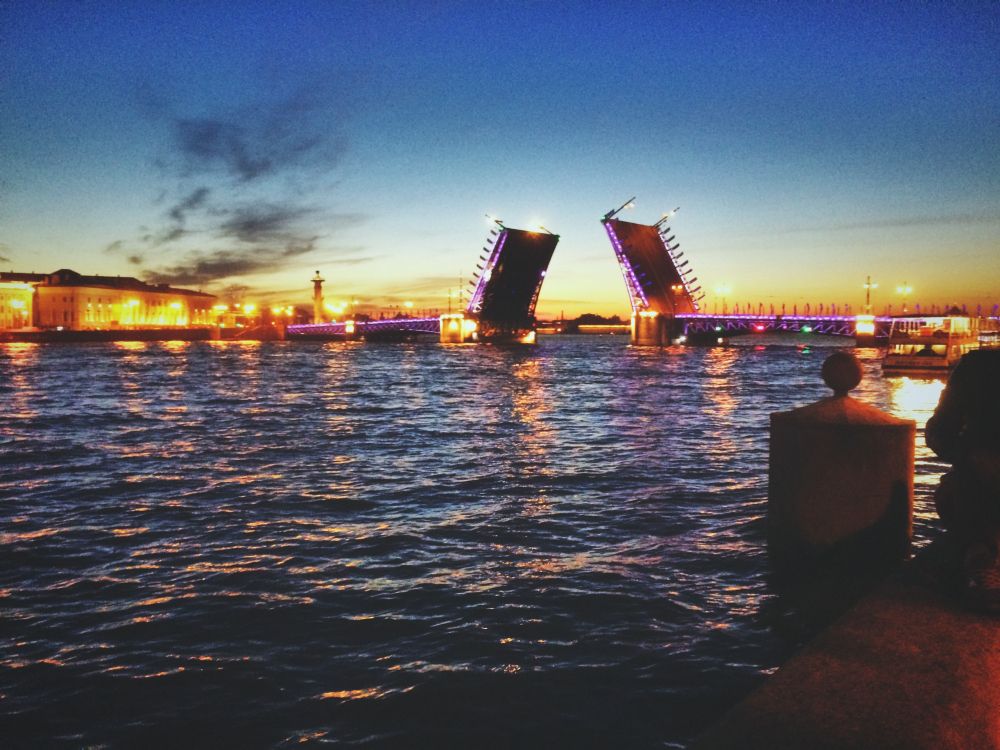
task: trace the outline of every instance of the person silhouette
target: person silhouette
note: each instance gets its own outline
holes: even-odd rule
[[[943,476],[935,494],[935,503],[943,525],[957,542],[961,552],[965,592],[974,606],[1000,612],[1000,349],[981,349],[965,355],[953,372],[925,429],[925,442],[938,456],[952,464],[952,469]]]

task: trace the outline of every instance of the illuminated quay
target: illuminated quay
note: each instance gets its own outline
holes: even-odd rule
[[[216,296],[207,293],[161,285],[151,285],[131,277],[87,276],[66,268],[48,274],[0,272],[0,335],[73,333],[104,332],[111,336],[119,336],[124,332],[168,330],[175,331],[203,331],[206,338],[208,330],[215,322],[213,307]]]

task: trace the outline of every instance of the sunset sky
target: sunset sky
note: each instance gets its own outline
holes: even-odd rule
[[[540,223],[561,236],[538,304],[541,316],[627,312],[627,295],[599,218],[635,194],[637,206],[621,218],[650,223],[680,205],[672,226],[706,292],[726,287],[731,301],[860,304],[866,274],[879,283],[875,306],[901,302],[894,288],[905,282],[915,289],[909,301],[1000,303],[1000,7],[995,3],[577,3],[311,2],[265,3],[22,2],[0,1],[0,269],[129,275],[218,293],[248,287],[244,298],[307,303],[314,271],[325,275],[327,295],[374,305],[446,306],[448,291],[469,279],[488,231],[487,212],[524,229]]]

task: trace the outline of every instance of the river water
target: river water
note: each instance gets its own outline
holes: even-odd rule
[[[756,346],[654,350],[626,347],[624,337],[550,337],[531,347],[224,342],[0,346],[0,736],[5,747],[294,746],[307,742],[373,747],[679,747],[777,668],[797,644],[775,614],[764,549],[768,414],[828,396],[817,374],[828,349],[821,340],[754,339]],[[855,396],[923,425],[938,399],[941,382],[881,378],[874,350],[859,350],[868,375]],[[917,533],[922,542],[935,534],[929,495],[943,467],[917,435]]]

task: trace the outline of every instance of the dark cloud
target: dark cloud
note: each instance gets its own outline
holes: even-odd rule
[[[167,227],[160,233],[150,238],[152,244],[157,245],[167,244],[178,240],[188,234],[187,230],[180,226]]]
[[[281,248],[267,248],[257,247],[239,250],[224,249],[190,253],[183,262],[160,270],[147,272],[146,279],[151,283],[164,283],[176,285],[199,285],[222,279],[278,270],[284,267],[284,262],[292,258],[310,253],[315,249],[314,238],[304,242],[291,243]]]
[[[315,212],[308,208],[296,208],[291,206],[268,204],[264,203],[236,208],[230,217],[221,221],[218,227],[219,236],[238,240],[245,243],[254,243],[292,238],[297,234],[299,221]]]
[[[338,124],[342,119],[343,95],[331,86],[312,83],[284,97],[278,96],[226,112],[192,115],[182,114],[150,86],[138,92],[138,106],[146,115],[169,126],[171,151],[158,160],[166,176],[176,185],[156,201],[164,208],[162,227],[141,228],[141,251],[130,250],[130,261],[141,265],[154,249],[157,261],[145,270],[144,277],[155,283],[203,285],[241,276],[285,269],[291,259],[313,252],[321,236],[363,219],[357,214],[329,214],[318,209],[312,196],[330,186],[322,178],[340,163],[345,146]],[[344,263],[364,262],[353,247],[347,257],[337,257]]]
[[[175,222],[182,225],[186,218],[188,212],[198,209],[205,205],[210,193],[210,189],[206,187],[199,187],[184,197],[177,203],[169,209],[168,214],[169,218]]]
[[[145,258],[144,254],[138,251],[133,247],[129,247],[124,240],[115,240],[104,247],[104,253],[113,255],[124,254],[127,262],[133,265],[139,266],[143,265]]]
[[[338,101],[337,93],[327,87],[304,87],[289,97],[275,102],[257,104],[245,111],[225,117],[174,118],[173,123],[175,141],[187,175],[222,171],[239,182],[248,183],[292,171],[325,172],[337,166],[345,150],[345,141],[337,132],[336,124],[340,118],[330,111],[331,104]]]
[[[165,245],[176,241],[192,233],[187,227],[187,221],[190,214],[207,210],[211,191],[208,187],[202,186],[184,193],[166,212],[167,222],[165,226],[154,232],[146,232],[141,238],[143,242],[156,246]],[[162,195],[156,202],[162,202]]]
[[[194,167],[205,167],[224,166],[243,180],[251,180],[273,171],[274,164],[265,153],[259,152],[254,156],[245,130],[241,127],[217,120],[183,120],[176,121],[176,135],[180,149],[183,155],[190,159]]]

